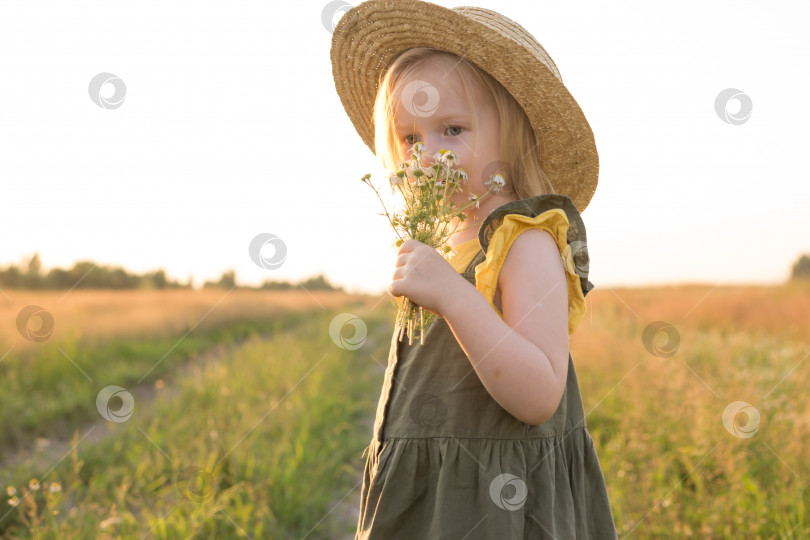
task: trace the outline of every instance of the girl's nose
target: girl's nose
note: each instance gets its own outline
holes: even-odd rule
[[[433,165],[434,160],[433,156],[438,152],[440,148],[440,144],[437,139],[433,138],[427,137],[423,142],[426,148],[422,155],[422,161],[425,166]]]

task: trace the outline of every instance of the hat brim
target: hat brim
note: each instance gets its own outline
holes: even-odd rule
[[[373,108],[380,78],[399,54],[412,47],[429,47],[450,52],[475,64],[501,83],[523,108],[535,131],[541,165],[556,191],[570,197],[580,212],[588,205],[595,191],[598,180],[599,163],[593,133],[581,109],[561,80],[557,68],[539,44],[518,24],[491,10],[471,7],[446,8],[421,0],[369,0],[354,7],[342,16],[332,35],[331,60],[336,90],[349,117],[363,141],[375,155]]]

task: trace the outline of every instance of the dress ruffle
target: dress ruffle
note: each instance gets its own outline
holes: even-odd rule
[[[594,287],[588,279],[589,261],[585,228],[580,215],[570,198],[560,194],[542,194],[537,196],[507,203],[494,210],[483,222],[479,231],[479,243],[486,255],[486,259],[475,267],[476,287],[503,319],[503,314],[494,304],[499,274],[512,243],[525,230],[535,228],[548,231],[555,239],[564,264],[568,291],[568,319],[569,335],[574,333],[586,311],[585,295]]]
[[[605,494],[602,474],[592,439],[586,428],[572,429],[561,436],[529,439],[502,439],[445,437],[423,438],[389,438],[380,443],[374,439],[368,448],[369,456],[365,467],[362,508],[365,515],[361,515],[358,539],[429,539],[450,538],[481,539],[514,538],[554,539],[567,538],[616,538],[612,517],[604,511],[610,506]],[[374,529],[363,529],[362,524],[372,522]]]

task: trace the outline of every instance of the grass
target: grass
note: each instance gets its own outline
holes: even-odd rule
[[[810,317],[810,286],[800,283],[778,287],[712,286],[602,290],[596,289],[587,297],[589,313],[570,342],[585,407],[587,424],[596,444],[620,536],[634,538],[810,538],[810,467],[805,457],[810,441],[810,399],[805,389],[810,385],[810,351],[807,340]],[[650,355],[641,339],[646,325],[658,320],[670,323],[679,333],[677,352],[669,358]],[[750,402],[760,414],[757,431],[750,437],[734,436],[723,424],[723,412],[734,401]],[[734,417],[735,425],[744,425],[749,418],[743,412]]]
[[[391,314],[382,309],[363,317],[370,334],[364,347],[354,351],[337,347],[329,335],[329,323],[338,311],[318,310],[287,324],[267,338],[252,332],[231,354],[181,377],[170,397],[159,394],[145,411],[137,410],[125,423],[115,424],[115,435],[90,446],[79,444],[52,472],[37,478],[42,485],[13,509],[0,503],[0,515],[10,512],[0,523],[0,533],[12,537],[65,538],[111,537],[202,538],[332,538],[337,532],[335,519],[324,519],[336,499],[354,488],[363,464],[360,455],[371,438],[367,422],[382,378],[371,366],[369,352],[384,356],[389,337],[370,335],[390,322]],[[9,473],[19,496],[23,493],[31,471],[21,468]],[[58,482],[61,491],[50,493],[50,482]],[[74,433],[74,445],[87,433]]]
[[[36,349],[30,354],[7,359],[3,365],[3,391],[0,395],[0,424],[4,428],[0,441],[0,459],[4,458],[2,449],[10,448],[35,436],[66,436],[78,422],[98,418],[95,403],[97,394],[105,387],[113,384],[127,388],[137,384],[152,384],[188,361],[193,362],[198,355],[218,345],[243,340],[257,334],[282,332],[309,315],[292,312],[284,315],[265,319],[233,321],[203,333],[189,333],[183,340],[176,336],[147,339],[140,337],[88,343],[70,335],[65,337],[60,344]]]
[[[90,444],[97,430],[74,428],[81,419],[98,419],[93,397],[103,385],[138,380],[222,294],[187,302],[151,326],[144,307],[129,327],[120,321],[101,325],[103,317],[126,319],[128,301],[102,314],[102,301],[89,301],[76,290],[57,305],[64,310],[55,320],[81,319],[62,306],[70,299],[89,322],[77,335],[66,332],[27,350],[10,331],[0,343],[14,347],[14,365],[4,358],[1,430],[29,443],[34,436],[51,437],[58,426],[67,426],[74,439],[63,454],[39,467],[27,462],[0,472],[0,490],[13,485],[21,502],[13,508],[0,498],[0,535],[4,538],[240,538],[337,538],[354,530],[331,509],[345,494],[344,504],[357,505],[363,450],[370,440],[368,421],[373,414],[384,374],[373,358],[386,358],[394,312],[382,301],[373,312],[350,298],[320,297],[305,310],[300,309],[304,297],[266,313],[269,297],[241,298],[214,322],[219,307],[164,358],[147,379],[155,399],[124,423],[110,423],[110,435]],[[810,538],[810,466],[805,456],[810,442],[810,352],[807,341],[810,316],[810,285],[799,283],[775,287],[737,286],[693,286],[611,289],[597,285],[587,298],[588,312],[570,341],[590,431],[596,445],[620,538]],[[369,330],[367,343],[358,350],[340,349],[329,338],[329,321],[344,310],[361,315]],[[677,331],[677,351],[670,357],[651,355],[643,338],[645,327],[662,320]],[[738,411],[730,430],[722,421],[728,407],[739,400],[751,404],[760,418]],[[59,344],[95,380],[92,384],[55,348]],[[220,361],[204,363],[199,360],[214,346],[221,347]],[[751,437],[734,430],[756,419]],[[31,493],[28,483],[33,476],[42,484]],[[659,334],[652,343],[663,347],[667,337]],[[5,407],[23,403],[11,414]]]
[[[357,298],[341,293],[316,292],[311,295],[303,291],[263,292],[214,289],[199,290],[135,291],[77,290],[66,294],[60,291],[8,291],[15,302],[0,304],[0,378],[3,390],[0,395],[0,462],[21,443],[35,437],[68,436],[77,423],[97,416],[94,399],[101,389],[112,384],[125,387],[136,384],[148,386],[215,346],[235,342],[256,334],[274,333],[295,324],[313,310],[342,307],[358,302]],[[15,320],[19,311],[29,304],[43,306],[54,318],[53,334],[46,341],[34,342],[21,337]]]

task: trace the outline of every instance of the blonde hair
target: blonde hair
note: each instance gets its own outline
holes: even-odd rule
[[[500,172],[507,182],[502,193],[523,199],[546,193],[555,193],[553,186],[541,167],[535,133],[524,110],[511,94],[496,80],[477,66],[455,54],[427,47],[415,47],[407,50],[397,57],[380,79],[373,112],[375,131],[375,146],[376,154],[382,165],[387,171],[396,171],[405,158],[402,154],[395,127],[395,97],[402,81],[411,77],[429,63],[455,72],[465,90],[470,109],[476,111],[475,89],[494,102],[500,121],[500,137],[499,158],[505,165],[506,170]],[[477,135],[477,114],[473,114],[473,131]]]

